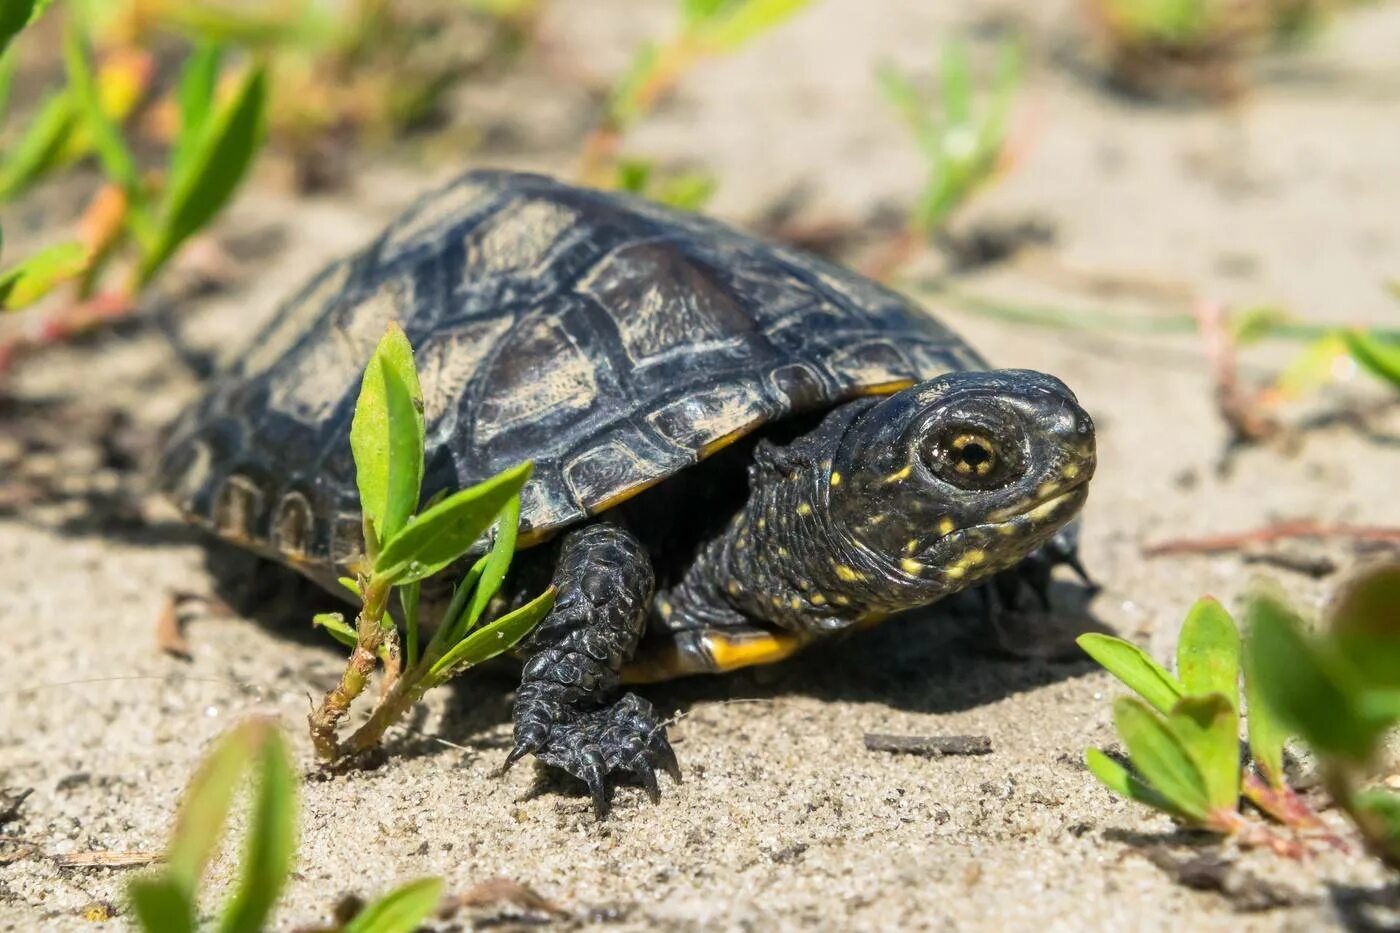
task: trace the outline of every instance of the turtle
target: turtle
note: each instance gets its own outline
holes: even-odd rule
[[[343,597],[337,578],[363,554],[361,523],[348,434],[361,372],[389,322],[399,322],[416,351],[426,422],[425,498],[473,484],[523,460],[535,464],[522,494],[517,556],[508,592],[517,603],[544,580],[558,587],[553,610],[515,650],[522,664],[508,766],[528,754],[585,782],[601,818],[617,780],[639,781],[656,800],[659,769],[681,778],[664,724],[633,684],[775,662],[808,645],[973,588],[1015,594],[1025,582],[1043,594],[1049,566],[1074,560],[1072,532],[1096,465],[1094,423],[1061,379],[1026,369],[991,369],[969,345],[911,300],[831,262],[638,197],[572,186],[541,175],[477,169],[420,198],[361,251],[327,266],[280,308],[170,429],[159,460],[160,485],[187,518],[238,544],[289,565]]]

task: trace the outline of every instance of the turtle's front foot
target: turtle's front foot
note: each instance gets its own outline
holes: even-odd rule
[[[588,711],[577,711],[550,697],[551,690],[531,690],[533,683],[523,686],[517,701],[514,748],[507,759],[507,767],[530,752],[547,765],[563,769],[588,785],[598,818],[604,818],[609,810],[608,778],[615,773],[628,773],[640,782],[654,802],[661,796],[655,771],[664,769],[678,783],[682,776],[664,724],[657,721],[652,704],[630,692],[610,706]]]

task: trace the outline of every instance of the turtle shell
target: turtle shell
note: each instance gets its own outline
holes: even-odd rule
[[[717,222],[618,194],[577,188],[540,176],[482,170],[421,198],[360,253],[329,265],[279,310],[169,435],[160,468],[162,484],[188,517],[239,543],[292,563],[323,579],[363,549],[348,431],[363,368],[390,320],[401,323],[414,347],[423,387],[428,444],[424,494],[465,487],[527,458],[536,463],[522,497],[522,543],[530,544],[638,493],[776,418],[821,409],[858,395],[888,392],[950,370],[984,368],[980,359],[958,337],[899,295],[811,255],[744,236]]]

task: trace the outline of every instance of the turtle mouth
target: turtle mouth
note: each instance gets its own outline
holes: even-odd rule
[[[1087,498],[1088,482],[1083,480],[1070,488],[1034,501],[1020,511],[1005,518],[981,523],[954,530],[936,539],[922,554],[924,562],[932,566],[946,566],[972,551],[980,550],[989,555],[1005,555],[1001,560],[995,557],[988,561],[988,566],[1015,563],[1046,539],[1077,512]]]

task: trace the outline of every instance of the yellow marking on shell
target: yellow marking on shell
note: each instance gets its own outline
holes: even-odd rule
[[[830,480],[830,484],[832,487],[839,486],[842,480],[842,475],[838,472],[832,472]]]
[[[871,517],[866,523],[868,527],[876,527],[882,523],[887,517],[887,515],[882,513]]]
[[[893,394],[908,388],[915,384],[913,379],[902,379],[879,383],[857,389],[855,394],[859,397]]]
[[[809,600],[813,606],[818,606],[825,605],[827,601],[826,597],[822,594],[818,593],[812,595]]]
[[[1072,463],[1064,466],[1061,472],[1063,476],[1066,480],[1073,480],[1079,475],[1080,469],[1078,465]]]
[[[944,517],[939,520],[936,527],[940,534],[945,536],[950,534],[955,530],[956,525],[952,518],[948,517]]]
[[[759,424],[755,422],[733,430],[703,445],[698,452],[699,460],[707,458],[716,452],[732,444],[753,431]]]
[[[907,478],[912,473],[912,464],[906,464],[903,468],[885,477],[883,481],[886,484],[891,484],[899,482]]]
[[[647,490],[661,482],[666,477],[658,477],[646,481],[621,491],[591,506],[590,514],[598,514],[607,511]]]
[[[801,503],[796,507],[796,512],[798,515],[805,516],[810,514],[812,510],[810,504],[806,503]]]
[[[920,561],[909,558],[904,558],[901,562],[901,567],[906,573],[917,576],[925,569],[925,565]]]
[[[866,580],[866,575],[844,564],[836,564],[834,567],[837,577],[846,582],[852,582]]]
[[[769,634],[758,636],[748,635],[738,638],[715,634],[703,637],[716,671],[728,671],[749,666],[772,663],[793,655],[803,644],[798,637],[786,634]]]

